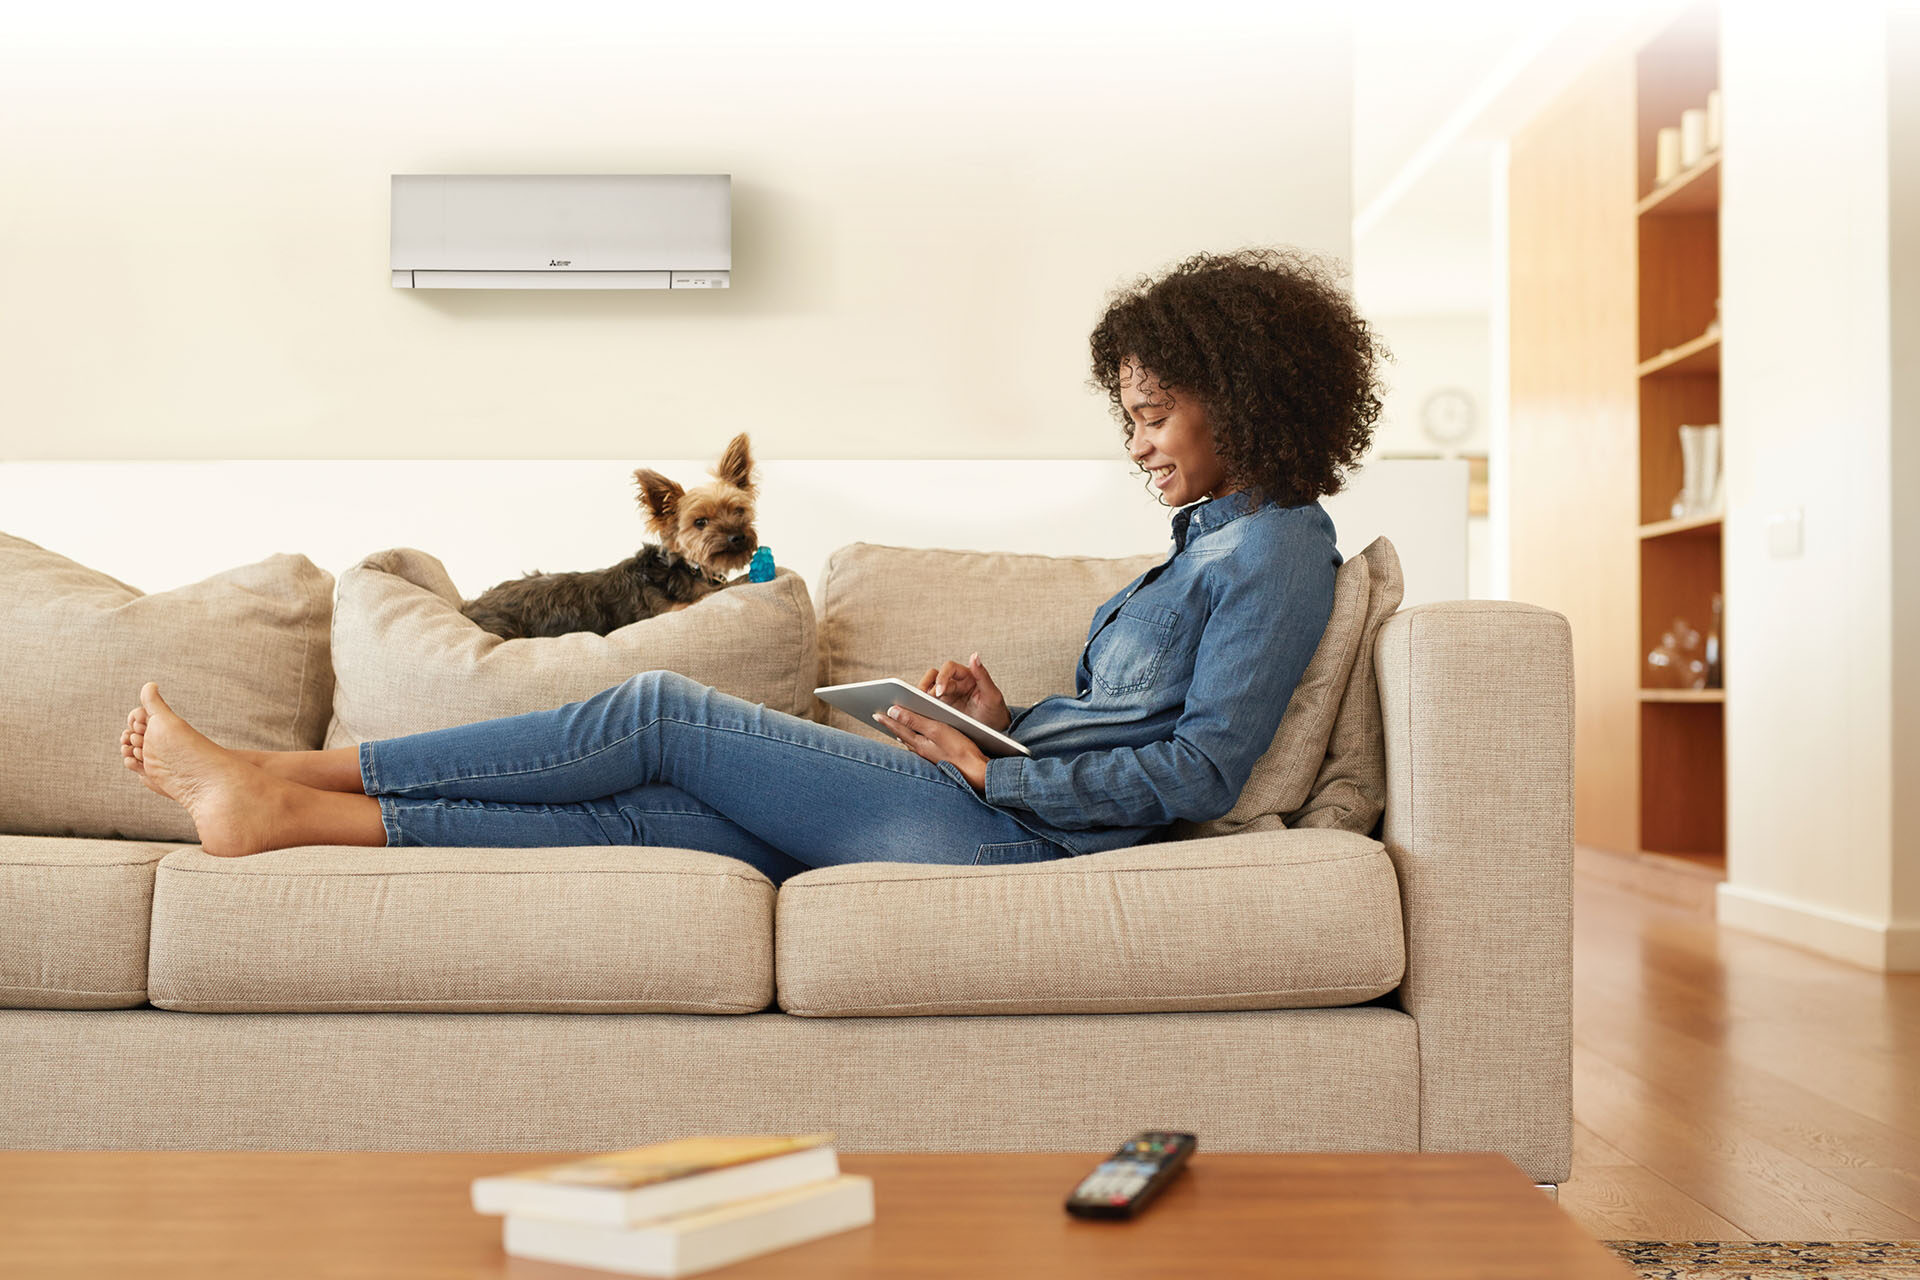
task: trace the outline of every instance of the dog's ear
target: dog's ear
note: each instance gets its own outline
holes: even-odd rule
[[[713,473],[717,478],[738,488],[751,495],[756,491],[751,475],[753,463],[750,453],[748,434],[743,432],[734,437],[729,443]]]
[[[635,471],[634,476],[641,504],[663,527],[671,528],[674,523],[676,510],[685,490],[679,485],[655,470],[643,468]]]

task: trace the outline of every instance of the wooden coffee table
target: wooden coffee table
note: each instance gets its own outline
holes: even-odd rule
[[[1068,1217],[1061,1202],[1104,1154],[842,1155],[843,1170],[874,1177],[877,1219],[872,1225],[711,1272],[735,1280],[769,1277],[1126,1277],[1130,1276],[1391,1277],[1400,1280],[1549,1276],[1630,1280],[1632,1272],[1581,1229],[1506,1158],[1489,1154],[1211,1154],[1202,1147],[1178,1181],[1136,1222],[1086,1222]],[[0,1275],[15,1280],[46,1277],[345,1278],[580,1280],[607,1274],[509,1258],[501,1252],[501,1220],[472,1212],[468,1187],[473,1178],[567,1157],[560,1153],[62,1152],[0,1152]]]

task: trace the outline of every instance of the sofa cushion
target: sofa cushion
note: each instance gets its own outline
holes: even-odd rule
[[[156,865],[176,844],[11,835],[0,837],[0,973],[0,1008],[123,1009],[145,1003],[149,920]]]
[[[947,659],[963,662],[976,650],[1011,705],[1029,705],[1049,695],[1073,689],[1076,665],[1095,609],[1128,582],[1167,558],[1162,554],[1113,559],[905,548],[857,542],[833,552],[815,589],[820,631],[820,685],[837,684],[897,676],[916,684],[929,668]],[[815,717],[827,725],[890,741],[894,736],[815,699]]]
[[[941,656],[962,660],[976,648],[1013,706],[1073,688],[1075,667],[1095,608],[1165,556],[1108,559],[909,549],[855,543],[831,555],[819,585],[821,684],[844,683],[896,675],[914,682]],[[1404,590],[1399,562],[1384,536],[1344,562],[1337,573],[1330,621],[1266,751],[1256,762],[1234,808],[1216,820],[1172,824],[1170,839],[1193,839],[1293,826],[1330,827],[1368,834],[1385,803],[1384,749],[1370,653],[1380,624],[1398,608]],[[818,713],[823,723],[877,737],[891,736],[821,703]]]
[[[326,745],[334,747],[553,707],[588,697],[645,670],[670,669],[727,693],[810,719],[817,666],[814,613],[804,580],[786,568],[770,581],[729,587],[681,610],[642,620],[603,636],[587,632],[508,641],[484,631],[458,611],[462,598],[439,559],[420,551],[400,548],[371,555],[342,575],[334,624],[335,712]]]
[[[1224,816],[1207,822],[1174,824],[1172,838],[1188,839],[1287,826],[1333,827],[1368,834],[1385,803],[1384,741],[1372,660],[1373,643],[1381,623],[1397,609],[1404,593],[1397,553],[1383,536],[1342,564],[1336,575],[1334,606],[1321,640],[1289,702],[1271,746],[1256,763],[1234,807]]]
[[[872,1016],[1274,1009],[1363,1003],[1396,987],[1403,971],[1402,925],[1396,877],[1381,843],[1342,831],[1279,831],[1136,847],[1048,862],[990,867],[860,862],[805,872],[781,886],[775,935],[780,1005],[803,1016]]]
[[[708,853],[670,849],[359,849],[304,847],[228,859],[182,849],[161,860],[156,874],[148,987],[152,1003],[165,1009],[204,1011],[441,1011],[749,1013],[772,1003],[773,883],[746,863]]]
[[[1390,542],[1382,536],[1364,549],[1359,556],[1368,562],[1371,582],[1367,612],[1360,640],[1320,768],[1307,801],[1284,818],[1289,828],[1331,828],[1369,834],[1384,811],[1386,796],[1386,768],[1384,730],[1375,659],[1378,638],[1382,625],[1397,612],[1404,596],[1404,580],[1398,558]]]
[[[278,751],[319,747],[333,696],[328,634],[333,578],[302,555],[277,555],[174,590],[149,594],[20,538],[0,534],[0,749],[0,832],[195,842],[196,831],[184,808],[148,790],[123,764],[118,741],[144,682],[155,681],[172,707],[213,739],[231,747]]]

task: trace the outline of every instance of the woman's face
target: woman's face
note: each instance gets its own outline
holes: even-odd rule
[[[1129,360],[1121,368],[1122,401],[1132,425],[1127,449],[1133,462],[1150,471],[1171,470],[1154,476],[1152,486],[1167,504],[1176,507],[1234,492],[1226,486],[1225,469],[1214,450],[1213,437],[1202,406],[1193,396],[1178,396],[1137,363]]]

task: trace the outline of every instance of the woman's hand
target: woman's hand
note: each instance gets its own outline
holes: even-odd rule
[[[922,716],[896,704],[884,713],[875,713],[874,719],[895,735],[907,749],[932,762],[948,760],[954,762],[978,794],[984,795],[988,759],[973,742],[957,729],[933,719]]]
[[[1010,727],[1011,717],[1004,698],[975,652],[966,664],[949,661],[929,671],[920,683],[919,688],[992,728],[1004,732]]]

